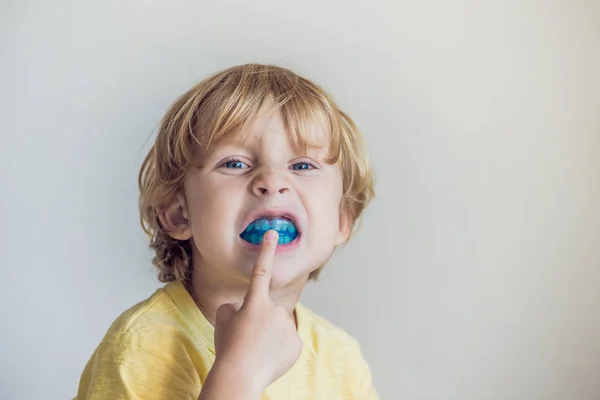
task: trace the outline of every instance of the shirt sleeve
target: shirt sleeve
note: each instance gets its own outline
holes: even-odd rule
[[[353,392],[353,398],[357,400],[379,400],[379,395],[374,385],[370,368],[362,353],[360,345],[355,341],[353,339],[352,352],[352,380],[355,384]]]
[[[358,400],[379,400],[379,396],[373,382],[371,372],[365,360],[363,358],[363,364],[362,368],[363,368],[362,372],[359,372],[360,380],[358,380],[362,383],[355,397]]]
[[[371,382],[371,384],[368,388],[365,394],[362,398],[366,400],[379,400],[379,396],[373,384]]]
[[[197,400],[200,392],[200,380],[188,355],[182,343],[162,341],[158,338],[140,336],[129,333],[121,333],[109,341],[103,341],[94,353],[85,368],[81,378],[78,391],[77,400],[152,400],[156,399],[183,400]]]

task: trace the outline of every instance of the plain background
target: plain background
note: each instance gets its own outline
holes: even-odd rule
[[[309,286],[303,301],[360,340],[382,399],[600,399],[600,4],[596,1],[266,1],[21,1],[0,2],[1,264],[0,399],[64,399],[74,396],[82,369],[111,322],[122,311],[150,294],[159,286],[137,218],[137,171],[159,120],[175,97],[204,77],[230,65],[251,62],[274,63],[288,67],[322,84],[354,119],[365,134],[378,179],[377,194],[358,236],[335,256],[319,283]]]

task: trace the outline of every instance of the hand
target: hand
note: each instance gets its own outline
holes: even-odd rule
[[[302,348],[302,342],[297,333],[295,323],[283,307],[279,306],[272,301],[269,294],[274,255],[278,239],[277,231],[271,230],[264,235],[256,262],[254,266],[248,291],[241,305],[223,304],[217,311],[215,321],[215,349],[216,353],[215,372],[224,370],[236,380],[229,384],[245,387],[250,395],[260,397],[267,387],[291,368],[298,358]]]

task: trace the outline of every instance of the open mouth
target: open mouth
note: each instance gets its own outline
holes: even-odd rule
[[[240,235],[242,239],[251,244],[256,245],[260,244],[265,233],[270,230],[274,230],[279,233],[278,245],[285,245],[291,243],[299,237],[299,233],[294,222],[289,219],[282,217],[272,217],[274,218],[261,217],[251,222]]]

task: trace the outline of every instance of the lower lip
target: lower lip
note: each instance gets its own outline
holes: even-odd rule
[[[276,253],[286,253],[294,251],[299,245],[302,238],[302,234],[299,234],[298,237],[289,243],[285,244],[277,244]],[[251,250],[256,251],[260,250],[260,245],[253,244],[246,241],[238,236],[244,245]]]

